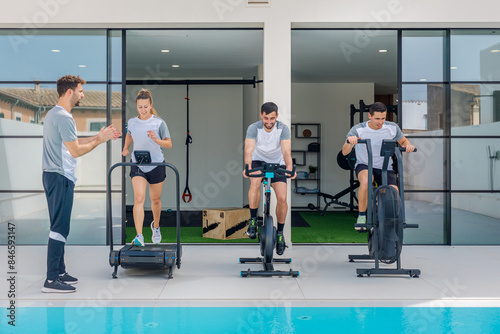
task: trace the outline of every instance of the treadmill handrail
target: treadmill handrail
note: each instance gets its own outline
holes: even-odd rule
[[[180,239],[180,188],[179,173],[176,167],[172,164],[164,162],[158,163],[154,163],[142,164],[130,162],[121,162],[117,163],[110,167],[107,178],[107,190],[106,194],[107,198],[107,222],[106,226],[107,238],[107,242],[110,246],[110,251],[113,251],[114,241],[113,242],[112,219],[112,211],[111,188],[111,176],[112,172],[116,167],[123,166],[164,166],[168,167],[173,170],[176,176],[176,219],[177,241],[177,265],[179,269],[180,263],[181,250]]]

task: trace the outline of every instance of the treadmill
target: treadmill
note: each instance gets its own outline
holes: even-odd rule
[[[107,180],[107,239],[110,246],[109,265],[115,268],[111,276],[116,279],[118,267],[127,268],[161,269],[168,270],[167,279],[171,279],[174,265],[179,269],[181,265],[182,247],[180,243],[180,197],[179,174],[175,166],[169,163],[152,163],[149,152],[145,151],[139,153],[135,151],[137,163],[129,162],[121,162],[114,165],[109,169]],[[177,242],[173,244],[147,244],[143,247],[132,245],[125,245],[119,250],[114,250],[113,238],[112,217],[111,182],[111,176],[112,172],[116,167],[123,166],[135,166],[133,165],[150,166],[166,166],[173,170],[176,176],[176,220]]]

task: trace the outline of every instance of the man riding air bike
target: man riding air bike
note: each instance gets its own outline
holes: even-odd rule
[[[373,178],[378,184],[382,184],[382,168],[384,157],[379,154],[383,139],[396,140],[402,148],[406,148],[406,152],[413,152],[415,148],[403,134],[399,126],[395,123],[386,121],[387,109],[383,103],[376,102],[369,106],[369,121],[358,124],[351,128],[347,136],[347,141],[343,144],[342,153],[346,157],[356,145],[356,157],[355,171],[360,184],[358,192],[359,210],[359,215],[357,219],[356,225],[362,224],[366,224],[367,220],[366,212],[368,203],[368,155],[365,145],[357,145],[359,139],[370,139],[372,148],[373,156]],[[387,175],[389,184],[397,189],[397,185],[395,173],[392,167],[392,157],[389,162]],[[355,227],[358,230],[365,230],[365,228]]]

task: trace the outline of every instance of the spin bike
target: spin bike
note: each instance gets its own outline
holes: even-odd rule
[[[261,257],[253,258],[240,258],[239,263],[262,263],[264,270],[256,271],[249,270],[240,272],[240,276],[244,277],[253,276],[269,277],[274,276],[287,276],[298,277],[300,272],[291,270],[287,271],[280,271],[274,269],[273,263],[291,263],[292,259],[288,258],[273,259],[273,255],[277,240],[276,236],[277,230],[273,223],[273,218],[270,214],[271,180],[279,173],[289,178],[295,174],[295,164],[291,172],[282,168],[278,164],[266,163],[261,166],[250,170],[248,168],[248,163],[245,167],[245,174],[250,177],[264,177],[263,181],[265,192],[264,217],[264,224],[260,229],[258,235],[260,246]],[[251,174],[255,172],[261,173]]]
[[[408,275],[412,277],[420,277],[420,269],[402,269],[401,264],[401,254],[403,242],[403,229],[408,228],[418,228],[419,224],[406,224],[405,219],[404,194],[403,163],[401,152],[406,150],[402,147],[396,147],[396,140],[383,140],[381,147],[380,155],[384,157],[382,169],[382,183],[374,191],[370,181],[368,188],[367,224],[355,224],[355,227],[366,228],[364,232],[368,232],[368,241],[369,255],[349,255],[349,262],[356,260],[375,260],[375,268],[367,269],[356,269],[357,277],[376,275]],[[387,170],[390,159],[394,155],[396,156],[399,175],[398,190],[388,184]],[[368,157],[368,180],[372,180],[373,170],[373,159],[371,143],[370,139],[362,139],[357,142],[366,145]],[[387,264],[397,263],[395,268],[380,268],[380,262]]]

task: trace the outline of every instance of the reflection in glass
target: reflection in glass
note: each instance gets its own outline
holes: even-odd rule
[[[37,193],[0,193],[0,226],[7,232],[7,222],[15,224],[16,228],[16,244],[47,244],[48,239],[49,221],[46,198],[43,192]],[[0,245],[7,245],[7,233],[0,233]],[[40,173],[40,183],[41,185],[41,171]]]
[[[111,120],[111,122],[118,131],[122,131],[122,86],[120,85],[111,85],[112,97]]]
[[[452,30],[450,37],[451,52],[450,56],[451,60],[451,69],[450,73],[452,81],[500,81],[500,68],[498,65],[500,61],[500,30]]]
[[[443,84],[408,84],[402,86],[402,100],[401,104],[403,125],[403,130],[405,134],[425,132],[426,135],[443,135],[443,129],[445,129],[445,89]]]
[[[36,83],[31,84],[17,85],[0,85],[0,109],[3,115],[2,119],[9,120],[13,120],[18,122],[34,124],[42,124],[42,118],[45,113],[57,104],[58,96],[55,85],[51,85]],[[0,135],[42,135],[41,128],[35,127],[23,126],[22,130],[18,129],[23,125],[17,125],[13,128],[9,126],[0,127]]]
[[[500,134],[500,85],[484,84],[451,84],[451,117],[452,135],[496,135]]]
[[[25,29],[21,30],[4,30],[0,32],[0,43],[2,47],[0,53],[0,81],[31,81],[36,80],[53,81],[62,76],[68,74],[80,75],[87,81],[106,81],[106,30],[40,30],[36,29],[32,32]]]
[[[445,140],[442,138],[420,138],[412,136],[409,140],[417,148],[417,152],[409,154],[403,153],[403,157],[405,190],[446,190],[445,173]]]
[[[444,75],[444,55],[445,31],[436,30],[434,31],[403,31],[402,42],[402,78],[403,82],[407,82],[430,81],[439,82],[443,81]]]
[[[500,139],[489,138],[491,139],[456,138],[451,140],[451,190],[500,190]]]
[[[23,85],[4,85],[0,86],[0,108],[3,114],[2,120],[13,120],[18,122],[31,124],[34,126],[18,125],[14,127],[6,126],[0,127],[0,135],[41,135],[42,131],[40,126],[46,113],[57,104],[59,98],[55,84],[41,84],[35,83],[31,85],[27,84]],[[76,124],[79,135],[93,135],[97,133],[103,125],[106,125],[106,85],[87,84],[83,86],[84,90],[84,97],[81,101],[79,106],[72,109],[72,114]],[[112,95],[113,110],[121,110],[121,91],[114,91]]]
[[[13,87],[0,87],[0,101],[3,110],[7,110],[5,117],[0,119],[0,136],[41,136],[43,132],[43,120],[46,114],[58,101],[58,96],[55,85],[36,85],[32,87],[17,85]],[[36,190],[41,189],[41,164],[42,142],[41,138],[0,139],[0,150],[4,152],[5,159],[1,159],[2,169],[0,180],[0,190]],[[84,88],[84,96],[79,106],[72,109],[72,115],[75,121],[79,137],[92,136],[98,133],[102,126],[106,126],[106,85],[86,84]],[[77,176],[76,190],[104,190],[106,182],[106,145],[100,145],[93,151],[77,160],[76,178]],[[116,128],[121,129],[121,91],[113,91],[112,94],[113,114],[117,116],[112,121]],[[110,143],[114,152],[120,152],[121,140],[117,140]],[[19,115],[18,119],[10,119],[11,115]],[[25,152],[20,156],[19,152]]]
[[[42,138],[0,138],[0,154],[2,158],[0,160],[0,190],[43,190],[42,181]],[[4,120],[0,119],[0,127],[7,126],[14,130],[22,131],[25,126],[31,127],[32,125],[9,120]],[[25,125],[20,127],[18,125]]]
[[[0,152],[4,152],[4,158],[0,160],[0,190],[43,190],[42,181],[42,138],[0,138]],[[106,145],[100,145],[91,152],[77,159],[77,165],[75,174],[77,178],[75,186],[75,190],[95,190],[104,191],[106,183]],[[121,152],[121,140],[116,140],[111,143],[113,152]],[[7,121],[15,124],[22,124],[18,122]],[[114,173],[118,176],[120,172]]]
[[[405,193],[405,202],[406,222],[409,224],[418,224],[419,228],[404,229],[404,244],[444,244],[445,236],[445,214],[444,197],[443,193]]]
[[[451,203],[452,209],[451,213],[452,225],[452,244],[459,245],[461,244],[466,245],[482,244],[489,245],[500,245],[500,210],[498,210],[500,203],[500,194],[496,193],[466,193],[460,194],[456,193],[452,193],[451,198]]]
[[[110,49],[111,59],[111,69],[110,67],[111,75],[111,82],[120,82],[122,79],[122,34],[121,30],[112,30],[110,34],[111,36],[111,45]]]
[[[46,199],[44,193],[20,193],[10,194],[0,193],[0,227],[8,221],[16,225],[16,244],[42,245],[47,244],[49,227],[50,225]],[[106,202],[104,193],[75,193],[71,222],[71,231],[67,240],[67,245],[106,245]],[[113,229],[115,243],[121,243],[121,193],[112,194],[113,217]],[[0,245],[5,245],[7,241],[7,233],[0,233]],[[26,210],[27,206],[31,210]]]
[[[113,107],[111,111],[111,122],[118,131],[122,132],[124,136],[126,135],[125,130],[122,129],[122,102],[121,100],[122,96],[121,92],[122,86],[120,85],[112,85],[111,89],[113,93]],[[115,164],[122,161],[122,138],[120,138],[109,143],[111,151],[111,165]],[[122,190],[122,168],[116,168],[112,173],[112,191]]]

